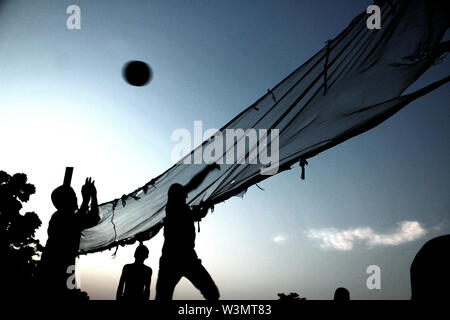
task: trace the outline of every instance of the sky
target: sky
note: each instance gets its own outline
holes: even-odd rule
[[[209,0],[122,1],[116,0],[35,0],[2,1],[0,8],[0,169],[9,173],[24,172],[38,190],[23,209],[37,212],[43,223],[36,236],[45,244],[47,224],[54,210],[50,198],[51,191],[61,184],[66,165],[75,167],[72,185],[79,192],[85,177],[92,176],[96,182],[100,202],[105,202],[136,189],[172,166],[172,132],[180,127],[193,131],[194,120],[202,120],[204,128],[219,128],[264,94],[345,28],[354,16],[365,10],[372,1],[354,0],[331,1]],[[277,299],[277,292],[296,292],[308,299],[332,299],[336,287],[347,287],[353,299],[410,299],[409,268],[415,254],[427,240],[449,232],[450,141],[449,110],[450,93],[446,85],[414,102],[374,129],[309,159],[305,181],[301,180],[299,167],[267,179],[259,184],[265,191],[252,186],[243,198],[233,198],[216,206],[216,210],[204,219],[196,241],[197,253],[219,287],[222,299]],[[132,262],[135,246],[119,247],[116,257],[111,251],[83,256],[76,262],[81,288],[93,299],[114,299],[123,264]],[[130,60],[143,60],[151,66],[154,76],[146,87],[129,86],[121,76],[123,65]],[[147,264],[153,269],[151,300],[154,294],[163,237],[161,233],[145,243],[151,251]],[[407,91],[411,91],[450,74],[450,63],[448,59],[428,71]],[[201,294],[186,280],[182,280],[175,290],[174,299],[201,299]],[[74,3],[81,8],[81,30],[68,30],[66,8]],[[370,265],[380,266],[381,288],[369,290],[366,284]]]

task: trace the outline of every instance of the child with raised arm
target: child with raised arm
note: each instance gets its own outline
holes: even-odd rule
[[[70,293],[69,277],[74,275],[75,269],[75,261],[78,254],[81,232],[85,229],[95,226],[100,220],[97,199],[97,193],[94,182],[88,177],[81,191],[83,200],[79,209],[75,192],[69,185],[63,185],[55,189],[52,193],[51,198],[53,203],[57,210],[51,217],[48,228],[48,239],[41,259],[42,273],[44,282],[42,284],[47,294],[57,299],[63,299],[68,297]],[[89,202],[92,208],[89,211]]]
[[[206,300],[215,301],[219,299],[219,291],[208,271],[203,266],[194,249],[196,236],[195,227],[195,222],[199,221],[207,214],[208,208],[201,206],[191,207],[185,202],[189,192],[197,188],[211,171],[215,169],[220,169],[219,165],[215,164],[206,166],[204,169],[191,179],[189,183],[183,186],[177,183],[171,185],[168,191],[168,201],[166,207],[166,216],[164,222],[164,235],[165,239],[160,260],[160,265],[156,289],[156,300],[171,300],[176,286],[182,277],[186,277],[202,294]]]

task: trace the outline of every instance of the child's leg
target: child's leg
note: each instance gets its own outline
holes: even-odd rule
[[[160,264],[160,267],[156,287],[156,293],[155,300],[172,300],[174,290],[177,284],[181,278],[181,272],[173,268],[166,264]]]
[[[219,291],[211,276],[201,263],[201,260],[197,259],[197,261],[192,264],[187,270],[187,272],[183,275],[188,279],[189,279],[196,288],[199,289],[202,294],[206,300],[214,301],[218,300],[220,296]]]

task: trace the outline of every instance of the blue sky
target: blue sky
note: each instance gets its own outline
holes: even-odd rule
[[[171,166],[171,151],[175,144],[170,138],[173,131],[179,128],[193,129],[194,120],[202,120],[204,129],[220,127],[266,92],[323,46],[325,41],[337,35],[355,15],[365,10],[371,1],[225,1],[221,0],[159,1],[35,1],[13,0],[0,7],[0,168],[10,173],[25,172],[38,191],[25,209],[37,211],[44,223],[37,235],[45,243],[47,222],[54,210],[50,200],[50,192],[61,183],[65,165],[75,166],[73,185],[79,190],[86,175],[95,177],[101,203],[136,189]],[[416,101],[378,127],[319,155],[309,161],[305,181],[301,181],[299,168],[274,176],[260,184],[266,191],[251,187],[244,198],[234,198],[217,206],[215,212],[204,219],[197,241],[198,254],[216,281],[224,299],[276,299],[278,292],[296,292],[310,299],[331,299],[337,286],[347,287],[355,299],[408,299],[410,294],[409,266],[415,254],[427,239],[449,232],[450,131],[448,126],[450,93],[447,85]],[[113,299],[123,264],[132,261],[134,246],[119,249],[116,258],[111,258],[112,251],[83,257],[78,261],[81,285],[92,298]],[[138,88],[126,84],[121,76],[122,67],[128,60],[144,60],[153,68],[154,78],[148,86]],[[411,89],[417,88],[449,74],[450,64],[448,59],[427,72]],[[154,270],[151,298],[154,296],[162,234],[147,242],[151,252],[148,263]],[[81,7],[81,30],[67,30],[65,10],[72,3]],[[381,290],[368,290],[366,268],[375,264],[381,267]],[[201,298],[192,286],[184,279],[176,289],[175,298]]]

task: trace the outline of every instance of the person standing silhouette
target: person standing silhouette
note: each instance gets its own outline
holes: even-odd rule
[[[69,278],[75,271],[75,261],[78,254],[81,232],[85,229],[95,226],[100,221],[97,199],[97,192],[94,183],[91,178],[87,178],[81,191],[83,200],[79,210],[78,207],[76,194],[69,184],[65,184],[55,189],[52,193],[51,198],[53,203],[57,210],[51,217],[48,228],[48,239],[42,255],[41,264],[43,281],[42,285],[46,292],[47,296],[57,299],[62,299],[70,297]],[[91,203],[91,208],[89,211],[89,203]]]
[[[150,294],[150,288],[152,272],[152,269],[144,264],[145,259],[148,259],[149,249],[141,243],[137,248],[134,255],[135,259],[134,263],[125,265],[123,268],[118,287],[116,296],[116,300],[131,301],[145,301],[149,300]]]
[[[186,199],[189,192],[197,188],[211,171],[215,169],[220,169],[219,165],[216,164],[208,166],[191,179],[189,183],[184,186],[177,183],[171,185],[168,191],[168,201],[166,207],[166,216],[164,222],[164,236],[165,240],[163,245],[156,288],[156,300],[172,300],[174,290],[177,284],[183,276],[190,280],[195,287],[199,290],[206,300],[217,301],[220,295],[219,291],[213,280],[208,272],[202,264],[195,251],[195,222],[199,221],[206,216],[208,209],[201,206],[196,206],[192,208],[186,204]]]

